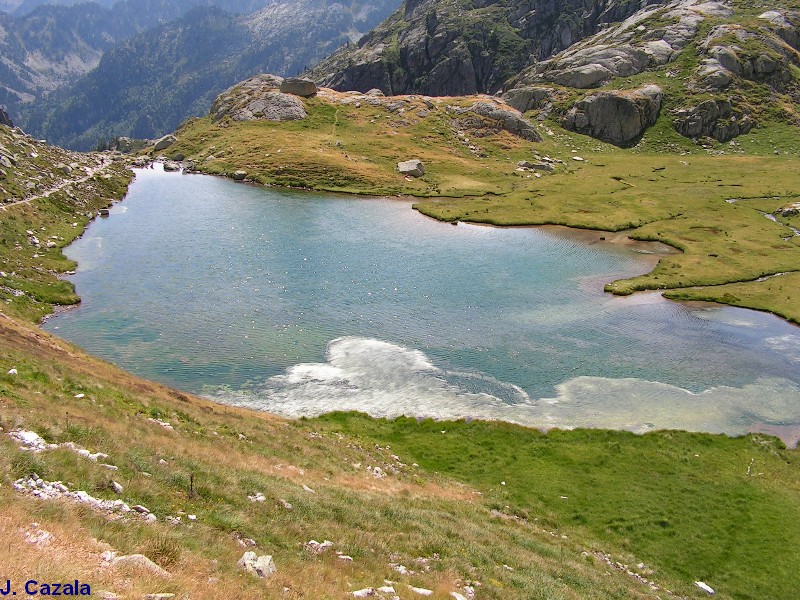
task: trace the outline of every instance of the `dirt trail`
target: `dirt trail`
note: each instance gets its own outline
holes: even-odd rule
[[[102,164],[87,168],[85,176],[77,179],[65,179],[58,185],[40,194],[20,200],[2,205],[0,205],[0,210],[6,210],[7,208],[22,204],[26,204],[32,201],[49,197],[52,194],[70,185],[78,184],[86,182],[96,174],[106,169],[112,162],[109,158],[103,157]]]

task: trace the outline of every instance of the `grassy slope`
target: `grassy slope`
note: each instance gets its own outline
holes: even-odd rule
[[[723,436],[662,432],[639,436],[624,432],[582,431],[540,433],[511,425],[475,423],[438,423],[408,419],[389,421],[339,413],[319,418],[324,431],[358,435],[366,445],[378,440],[430,470],[449,475],[478,487],[490,505],[525,517],[571,538],[586,539],[587,533],[602,545],[630,555],[630,562],[643,561],[662,576],[690,581],[697,579],[713,582],[717,592],[739,598],[790,598],[800,581],[795,567],[800,555],[790,547],[799,532],[798,509],[797,453],[784,451],[777,443],[760,436],[732,439]]]
[[[51,442],[72,441],[94,452],[105,452],[116,473],[62,449],[31,456],[1,434],[0,540],[7,577],[76,578],[130,597],[153,592],[189,593],[192,598],[217,598],[221,589],[237,589],[237,598],[280,597],[285,586],[295,598],[341,598],[350,590],[398,580],[401,598],[410,597],[405,583],[435,589],[440,599],[470,580],[480,581],[479,598],[627,598],[656,596],[647,586],[607,565],[596,553],[604,553],[673,592],[694,597],[693,580],[709,581],[721,598],[792,598],[799,582],[800,556],[792,547],[800,531],[800,502],[797,455],[775,440],[757,436],[741,438],[670,432],[639,436],[616,432],[538,432],[505,424],[384,421],[340,414],[309,421],[289,421],[209,403],[130,376],[31,326],[0,315],[0,424],[6,432],[18,426],[35,430]],[[112,479],[124,485],[123,500],[144,504],[160,518],[149,525],[137,519],[112,520],[68,502],[45,502],[14,494],[9,482],[32,472],[102,498],[117,498],[109,486]],[[169,580],[101,567],[100,553],[109,547],[123,553],[144,552],[174,574]],[[280,572],[264,583],[238,572],[235,563],[244,551],[235,536],[255,539],[258,552],[273,554]],[[309,539],[330,539],[355,562],[343,563],[331,552],[318,557],[301,549]],[[51,545],[39,550],[22,542],[22,532],[34,521],[57,537]],[[197,514],[194,524],[167,525],[164,515]],[[419,569],[414,559],[435,556],[429,573]],[[419,573],[404,577],[390,569],[397,562]],[[375,480],[365,468],[378,465],[390,475]],[[261,491],[268,501],[254,504],[246,497]],[[168,431],[148,418],[167,420],[176,430]],[[193,475],[197,497],[188,496],[189,475]],[[291,512],[280,506],[279,498],[294,504]],[[4,374],[8,365],[18,368],[18,376]]]
[[[6,435],[0,435],[0,506],[0,546],[4,551],[4,575],[20,582],[32,576],[41,580],[79,579],[133,598],[152,592],[189,593],[192,598],[219,598],[222,590],[237,589],[237,597],[342,598],[350,590],[382,585],[385,578],[397,581],[401,597],[410,597],[406,583],[435,590],[435,598],[445,598],[469,580],[480,580],[482,598],[628,598],[650,596],[648,587],[585,556],[580,540],[556,538],[537,525],[492,517],[489,504],[468,485],[412,465],[407,453],[372,443],[366,446],[352,436],[318,433],[317,423],[281,420],[270,416],[220,406],[135,378],[36,329],[0,315],[0,424],[6,432],[18,426],[36,430],[50,442],[72,441],[95,452],[102,450],[119,470],[113,472],[63,449],[34,455],[20,450]],[[109,485],[112,479],[125,486],[122,496],[130,505],[141,503],[159,516],[159,523],[147,524],[133,517],[116,521],[68,502],[46,502],[14,494],[10,481],[33,472],[101,498],[117,498]],[[100,552],[112,548],[122,553],[144,552],[175,575],[168,580],[134,573],[126,580],[118,570],[101,567]],[[279,574],[263,582],[239,572],[235,564],[244,551],[235,537],[255,539],[258,552],[273,554]],[[52,544],[38,551],[21,540],[32,520],[57,536]],[[303,550],[302,545],[312,539],[329,539],[354,559],[351,564],[338,559],[332,550],[320,557]],[[194,524],[168,525],[164,515],[197,514]],[[403,576],[392,570],[390,563],[401,563],[418,574]],[[376,480],[365,467],[378,465],[390,475]],[[246,497],[258,491],[267,496],[265,503],[253,503]],[[166,430],[148,418],[168,420],[176,431]],[[435,556],[427,572],[414,561]],[[193,475],[197,497],[188,496],[189,476]],[[18,375],[5,375],[7,364],[17,367]],[[289,501],[294,509],[286,511],[277,500]]]
[[[0,125],[0,151],[15,158],[16,164],[0,182],[0,309],[7,313],[31,321],[38,321],[51,312],[53,304],[67,305],[79,302],[72,283],[59,279],[60,275],[76,267],[62,254],[61,249],[78,237],[97,211],[123,196],[132,176],[122,163],[110,163],[84,182],[88,169],[95,169],[102,164],[102,157],[71,152],[42,144]],[[67,176],[58,168],[59,164],[75,166]],[[39,247],[32,245],[28,230],[39,240]],[[58,188],[46,198],[36,199],[47,191]],[[75,183],[61,186],[65,181]]]

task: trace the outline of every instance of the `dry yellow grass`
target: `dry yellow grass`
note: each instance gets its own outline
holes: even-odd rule
[[[6,571],[13,580],[83,581],[132,599],[147,593],[168,592],[195,599],[217,598],[234,590],[237,598],[343,598],[352,590],[383,585],[385,578],[395,581],[401,598],[414,597],[408,585],[434,590],[433,598],[444,599],[473,579],[481,582],[480,598],[624,598],[652,596],[647,587],[582,555],[590,541],[559,537],[534,523],[493,516],[485,498],[467,485],[411,466],[397,467],[390,448],[364,444],[358,438],[316,432],[314,422],[286,421],[269,415],[218,405],[132,376],[41,331],[0,314],[0,365],[16,366],[17,376],[0,375],[0,424],[7,431],[15,427],[35,430],[52,442],[72,441],[90,450],[106,452],[118,471],[111,472],[67,450],[51,450],[35,455],[19,450],[6,435],[0,435],[2,527],[0,537]],[[135,517],[113,518],[69,500],[41,501],[12,491],[14,478],[35,470],[46,480],[57,480],[101,498],[116,498],[109,486],[112,479],[124,485],[123,499],[131,505],[142,503],[160,517],[153,525]],[[163,565],[173,575],[167,579],[102,566],[101,552],[112,549],[120,554],[140,553],[170,560]],[[263,581],[242,572],[235,564],[245,550],[236,538],[254,538],[258,554],[273,554],[279,573]],[[317,557],[302,548],[311,539],[335,541],[335,549],[354,558],[352,562],[341,561],[332,550]],[[24,529],[34,522],[54,536],[51,544],[38,548],[23,541]],[[380,465],[389,475],[379,479],[366,472],[366,465]],[[149,420],[152,414],[174,425],[173,432]],[[163,517],[182,514],[182,525],[170,525]],[[247,494],[263,492],[266,502],[249,502]],[[400,575],[390,565],[403,564],[415,574]],[[194,474],[196,497],[189,496],[188,475]],[[291,512],[281,506],[280,499],[293,503]],[[188,524],[185,514],[197,514],[197,520]]]

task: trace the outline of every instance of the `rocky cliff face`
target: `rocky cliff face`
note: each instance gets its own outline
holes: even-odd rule
[[[413,93],[448,95],[504,92],[504,99],[523,112],[535,110],[539,119],[555,117],[567,128],[622,146],[633,144],[660,115],[662,104],[680,134],[694,138],[710,137],[723,142],[750,130],[769,106],[782,108],[784,120],[798,120],[800,97],[800,13],[792,2],[775,2],[768,11],[731,0],[406,0],[400,11],[357,43],[337,52],[310,73],[319,84],[342,90],[365,90],[376,88],[390,94]],[[613,88],[599,93],[587,92],[605,86]],[[657,95],[647,83],[661,85]]]
[[[506,81],[533,62],[545,59],[598,31],[601,26],[624,19],[648,2],[616,2],[612,0],[407,0],[398,12],[355,45],[342,49],[311,72],[319,84],[341,90],[365,90],[377,88],[388,94],[419,93],[434,95],[460,95],[478,93],[493,93],[501,89]]]
[[[1,108],[0,109],[0,125],[4,125],[8,127],[14,127],[13,123],[7,113]]]

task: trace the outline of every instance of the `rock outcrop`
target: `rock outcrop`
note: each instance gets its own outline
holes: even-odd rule
[[[501,90],[507,80],[532,63],[543,60],[600,30],[601,26],[626,18],[639,9],[639,2],[612,2],[608,0],[476,0],[466,9],[464,4],[440,0],[406,0],[404,6],[388,20],[360,40],[357,46],[349,46],[337,52],[311,71],[310,76],[320,85],[342,91],[378,88],[388,95],[418,93],[436,96],[493,93]]]
[[[284,83],[284,79],[275,75],[263,74],[251,78],[230,88],[218,96],[211,108],[210,113],[214,121],[219,121],[227,117],[235,121],[246,121],[260,119],[279,122],[283,121],[304,119],[307,115],[303,103],[296,95],[279,91]],[[292,85],[292,89],[300,89],[299,86]]]
[[[618,146],[626,147],[635,144],[641,137],[647,128],[655,124],[660,112],[663,98],[663,91],[659,86],[652,85],[631,91],[614,91],[602,92],[588,96],[576,103],[567,113],[563,120],[563,124],[566,129],[591,136]]]
[[[765,83],[779,91],[785,91],[790,88],[794,79],[790,65],[800,66],[800,11],[769,11],[758,17],[762,24],[758,29],[749,29],[731,24],[725,24],[714,28],[700,45],[703,58],[696,74],[701,86],[713,90],[722,90],[739,78],[761,83]]]
[[[542,137],[533,125],[522,116],[519,112],[506,109],[489,102],[477,102],[468,108],[449,106],[447,110],[457,115],[463,115],[470,113],[479,117],[480,123],[469,123],[466,127],[472,129],[483,128],[503,130],[529,141],[538,142],[542,141]]]
[[[705,101],[696,106],[679,109],[673,113],[673,120],[675,128],[681,135],[691,138],[710,137],[722,142],[728,141],[742,134],[747,133],[756,125],[750,117],[734,110],[731,102],[725,99]]]
[[[10,127],[14,127],[13,123],[10,118],[8,114],[1,107],[0,110],[0,125],[4,125]]]
[[[551,102],[555,94],[554,89],[546,87],[527,86],[513,89],[503,94],[503,99],[511,106],[522,113],[535,109],[546,109],[551,106]]]
[[[303,97],[310,97],[316,94],[318,90],[316,84],[311,80],[304,78],[291,77],[283,80],[280,85],[279,89],[281,93],[295,95]]]
[[[694,0],[678,0],[670,2],[647,2],[642,9],[624,16],[616,23],[598,33],[586,38],[553,57],[529,68],[513,81],[516,86],[544,81],[580,89],[597,87],[616,77],[626,77],[668,64],[695,36],[701,23],[708,18],[730,16],[733,11],[723,2]],[[647,26],[652,22],[658,22],[657,27]]]
[[[165,149],[169,147],[176,142],[176,138],[173,134],[169,134],[156,141],[153,148],[154,151],[158,152]]]

